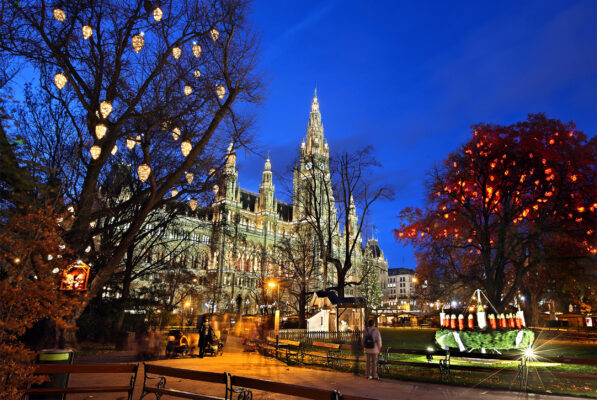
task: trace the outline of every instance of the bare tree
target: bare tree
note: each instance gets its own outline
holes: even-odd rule
[[[96,235],[118,228],[122,233],[120,240],[95,265],[95,273],[87,294],[88,300],[96,296],[115,271],[149,214],[171,200],[169,191],[176,189],[175,199],[189,199],[210,189],[218,172],[210,169],[223,152],[223,146],[231,139],[238,144],[244,143],[251,120],[235,112],[234,103],[259,101],[261,82],[255,71],[257,56],[257,39],[247,19],[248,5],[244,0],[166,1],[157,10],[147,1],[126,2],[74,0],[53,8],[43,0],[12,2],[3,12],[3,23],[0,27],[0,50],[39,70],[42,79],[41,89],[51,94],[69,117],[74,132],[72,145],[77,151],[72,168],[77,177],[66,192],[75,210],[73,222],[65,237],[75,252],[86,258],[84,251]],[[125,147],[134,145],[130,152],[132,171],[150,170],[149,176],[141,191],[123,199],[119,204],[108,206],[98,200],[98,186],[107,174],[114,159],[121,156]],[[140,206],[136,214],[124,219],[112,217],[134,205]],[[185,177],[188,172],[194,173],[193,184],[187,184]],[[83,302],[74,316],[80,315],[87,302]],[[52,87],[52,82],[62,87],[62,91]],[[90,155],[90,145],[95,151]]]

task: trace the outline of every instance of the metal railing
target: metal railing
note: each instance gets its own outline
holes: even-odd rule
[[[314,342],[320,342],[342,344],[352,344],[356,345],[361,344],[362,332],[359,330],[348,332],[349,331],[338,332],[316,331],[308,331],[305,329],[284,329],[279,331],[279,339],[284,340],[288,340],[299,341],[307,344],[311,344]],[[267,332],[270,336],[275,335],[273,331]]]

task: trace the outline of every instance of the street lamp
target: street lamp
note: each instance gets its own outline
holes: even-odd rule
[[[182,330],[184,330],[184,321],[186,313],[186,309],[187,309],[191,306],[191,302],[187,300],[184,304],[183,313],[182,311],[181,326]]]
[[[276,346],[276,350],[278,350],[279,346],[279,317],[280,313],[279,306],[279,283],[271,280],[266,284],[272,289],[275,287],[277,288],[277,297],[275,315],[275,324]]]

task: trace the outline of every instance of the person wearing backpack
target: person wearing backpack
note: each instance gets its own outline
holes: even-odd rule
[[[374,379],[379,380],[377,373],[377,363],[378,355],[382,347],[382,341],[380,332],[375,326],[375,321],[370,318],[363,334],[362,343],[366,357],[366,371],[368,379]]]

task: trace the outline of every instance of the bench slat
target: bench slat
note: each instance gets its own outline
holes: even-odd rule
[[[328,390],[308,387],[265,380],[244,377],[232,376],[232,382],[235,387],[239,387],[260,390],[267,392],[296,396],[316,400],[329,400],[332,390]]]
[[[312,346],[319,347],[331,348],[336,349],[340,349],[340,344],[329,343],[321,342],[313,342]]]
[[[132,373],[136,371],[138,367],[138,364],[40,364],[35,366],[35,373],[47,375],[63,373]]]
[[[226,381],[224,373],[219,373],[203,371],[198,371],[176,368],[152,364],[145,364],[145,373],[185,379],[209,382],[218,383],[225,383]]]
[[[177,397],[190,399],[197,400],[225,400],[225,398],[206,395],[204,395],[183,391],[174,389],[170,389],[151,387],[145,387],[145,392],[155,393],[165,395],[171,395]]]
[[[134,389],[130,386],[108,386],[106,387],[78,387],[56,388],[31,388],[24,390],[28,394],[52,394],[75,393],[98,393],[121,392],[128,392]]]

